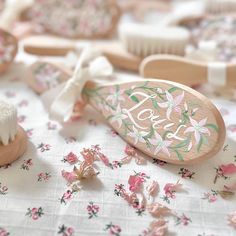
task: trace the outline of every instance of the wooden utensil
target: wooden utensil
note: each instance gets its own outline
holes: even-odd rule
[[[35,25],[34,29],[36,29],[40,27],[39,33],[44,33],[46,32],[64,37],[71,38],[83,38],[90,39],[105,38],[110,37],[113,33],[119,20],[121,14],[120,9],[114,0],[100,0],[86,1],[82,0],[74,1],[46,0],[43,1],[39,0],[35,0],[35,3],[29,8],[25,10],[22,14],[21,19],[31,21],[31,23]]]
[[[12,63],[16,55],[18,48],[17,42],[16,38],[9,33],[1,29],[0,30],[0,74],[4,73],[9,67]]]
[[[65,56],[68,52],[73,51],[80,53],[84,47],[82,43],[78,43],[75,41],[64,39],[62,39],[50,36],[31,36],[33,37],[26,38],[23,42],[24,51],[31,54],[45,56]],[[92,43],[91,46],[101,51],[103,55],[107,57],[112,64],[116,67],[123,69],[137,72],[142,59],[143,58],[135,56],[130,53],[128,53],[118,41],[110,41],[108,42],[102,42]]]
[[[192,89],[183,85],[169,81],[146,79],[145,80],[109,85],[89,81],[83,90],[83,99],[104,116],[106,120],[123,139],[135,147],[151,157],[175,164],[192,164],[204,160],[213,156],[220,150],[224,142],[225,136],[225,127],[224,122],[219,112],[209,99]]]
[[[144,59],[140,66],[140,73],[142,77],[149,78],[157,78],[169,80],[180,83],[190,86],[201,84],[209,82],[210,83],[219,86],[236,86],[236,79],[235,81],[236,73],[236,65],[232,63],[224,63],[218,62],[206,63],[202,63],[194,61],[184,58],[176,56],[164,55],[154,55]]]

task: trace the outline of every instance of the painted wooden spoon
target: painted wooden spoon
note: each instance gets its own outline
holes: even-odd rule
[[[83,99],[87,101],[91,106],[101,113],[112,128],[127,142],[151,157],[175,164],[190,164],[198,162],[214,156],[221,148],[225,139],[225,127],[224,122],[218,110],[207,97],[186,86],[169,81],[145,79],[140,81],[130,82],[118,84],[106,85],[89,81],[83,89]]]
[[[1,29],[0,30],[0,74],[5,72],[9,67],[13,61],[16,55],[18,47],[16,38],[9,33]]]
[[[122,138],[135,147],[150,156],[170,163],[179,164],[189,164],[209,158],[213,156],[221,149],[225,139],[225,125],[220,113],[207,97],[188,87],[177,83],[163,80],[143,79],[137,81],[122,83],[106,83],[91,81],[91,79],[103,76],[107,77],[112,74],[112,68],[108,61],[103,57],[96,57],[95,55],[84,52],[78,62],[72,77],[67,81],[65,86],[59,91],[57,90],[60,86],[45,93],[43,100],[48,103],[50,99],[54,100],[50,106],[50,117],[59,121],[63,121],[68,118],[77,102],[86,102],[102,114],[107,121]]]

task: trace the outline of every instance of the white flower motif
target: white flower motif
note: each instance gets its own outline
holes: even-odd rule
[[[145,143],[145,139],[144,138],[148,133],[149,132],[142,131],[138,131],[135,127],[134,125],[133,127],[133,131],[128,133],[128,137],[129,136],[135,139],[134,144],[137,144],[138,142]]]
[[[124,91],[125,90],[117,90],[116,88],[112,88],[110,92],[111,94],[105,99],[108,101],[110,100],[112,105],[114,106],[117,102],[124,101],[125,101],[124,97],[122,95]]]
[[[169,156],[170,156],[170,154],[168,148],[171,145],[172,141],[167,140],[163,140],[161,136],[156,132],[155,133],[155,138],[149,140],[152,145],[156,146],[155,152],[154,153],[155,155],[161,151]]]
[[[182,101],[184,97],[184,90],[181,95],[179,95],[174,98],[173,97],[168,91],[164,92],[166,93],[166,97],[168,101],[163,103],[158,103],[158,105],[162,108],[167,108],[167,112],[166,115],[169,120],[170,120],[170,116],[173,110],[178,111],[176,112],[180,111],[180,109],[179,105]]]
[[[199,122],[198,122],[190,117],[190,121],[192,126],[187,128],[184,133],[193,132],[194,132],[195,139],[196,141],[196,145],[198,145],[200,141],[201,135],[202,134],[208,134],[210,137],[210,132],[205,126],[204,128],[205,124],[206,126],[207,118],[203,119]]]
[[[112,122],[117,122],[119,127],[117,128],[120,128],[122,124],[122,120],[126,119],[128,116],[123,113],[122,112],[121,108],[120,107],[120,103],[117,107],[116,111],[112,111],[113,118],[112,116],[111,121]]]

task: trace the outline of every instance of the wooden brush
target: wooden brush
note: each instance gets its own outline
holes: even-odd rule
[[[225,128],[223,120],[219,112],[209,99],[189,87],[173,82],[161,80],[145,79],[124,83],[104,82],[111,75],[112,69],[107,60],[103,57],[89,57],[83,52],[72,76],[66,83],[44,93],[42,100],[49,109],[51,118],[61,122],[66,121],[73,112],[75,106],[78,112],[82,112],[80,105],[86,102],[103,115],[106,120],[123,139],[141,151],[152,157],[171,163],[178,164],[190,164],[211,157],[219,151],[224,143],[225,133]],[[99,78],[103,79],[103,82],[97,80]]]
[[[114,0],[102,0],[86,1],[82,0],[74,1],[46,0],[42,1],[36,0],[34,4],[23,12],[20,19],[30,21],[34,25],[35,25],[34,29],[39,29],[37,33],[48,33],[61,36],[67,38],[83,38],[90,39],[105,38],[109,37],[114,33],[115,29],[120,17],[121,12],[119,7]]]
[[[17,124],[17,113],[16,108],[12,105],[3,101],[0,101],[0,166],[11,163],[17,159],[21,156],[22,156],[26,149],[27,145],[27,136],[23,128],[18,125]]]
[[[184,58],[176,56],[162,55],[154,55],[144,59],[140,66],[140,74],[144,77],[149,78],[149,77],[169,80],[180,83],[190,86],[201,84],[209,82],[210,83],[217,86],[236,86],[236,79],[235,81],[236,73],[236,65],[232,63],[233,64],[218,62],[206,63],[202,63]]]
[[[131,145],[153,158],[176,164],[192,164],[214,156],[221,148],[224,143],[225,135],[225,128],[223,120],[219,112],[209,99],[192,89],[180,84],[168,81],[160,80],[146,79],[139,81],[108,85],[92,82],[88,82],[83,90],[83,99],[87,102],[101,114],[102,114],[111,127],[126,141]],[[54,114],[54,118],[58,116]]]

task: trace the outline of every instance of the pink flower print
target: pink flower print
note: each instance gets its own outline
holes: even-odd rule
[[[167,108],[166,117],[170,120],[171,113],[174,111],[176,112],[180,112],[181,110],[180,106],[179,106],[181,103],[184,97],[184,92],[182,92],[182,94],[175,97],[175,99],[168,91],[164,92],[166,93],[167,102],[162,103],[158,103],[158,105],[162,108]]]
[[[3,187],[1,181],[0,183],[0,195],[5,195],[9,192],[6,191],[8,191],[8,187],[4,186]]]
[[[121,163],[124,164],[126,164],[130,162],[132,158],[134,158],[136,163],[136,164],[141,165],[146,163],[146,159],[138,155],[138,154],[135,148],[131,146],[128,144],[127,144],[124,151],[127,156],[121,159]]]
[[[28,208],[27,211],[26,216],[28,216],[34,220],[37,220],[44,215],[43,208],[41,207],[37,208],[33,207],[35,208],[30,209],[32,208]]]
[[[124,185],[122,184],[115,184],[114,194],[118,196],[122,196],[123,197],[126,192],[125,188],[124,190]]]
[[[93,202],[89,202],[88,207],[87,205],[88,216],[89,214],[89,219],[96,217],[97,217],[97,215],[99,211],[99,206],[94,204]]]
[[[8,236],[11,234],[5,230],[7,229],[3,229],[5,228],[0,227],[0,236]]]
[[[107,224],[105,229],[103,230],[108,231],[109,235],[121,236],[120,235],[121,231],[122,231],[120,227],[121,226],[115,225],[111,222],[108,224]]]
[[[56,124],[49,121],[47,124],[47,129],[50,130],[56,130],[57,129],[57,125]]]
[[[28,137],[31,137],[33,134],[33,129],[27,129],[26,132]]]
[[[8,98],[12,98],[16,96],[16,93],[12,91],[7,91],[5,94],[6,97]]]
[[[122,164],[124,163],[117,161],[113,161],[112,164],[112,168],[115,169],[122,167]]]
[[[64,177],[69,184],[70,184],[76,181],[77,181],[77,175],[74,171],[70,172],[68,172],[64,170],[62,170],[61,173],[63,177],[63,179]]]
[[[228,130],[234,133],[236,132],[236,124],[232,124],[234,125],[230,125],[227,127],[227,131]]]
[[[176,216],[176,225],[184,224],[182,225],[187,226],[191,221],[192,223],[191,219],[184,214],[180,215],[182,216]]]
[[[51,174],[47,172],[43,173],[45,172],[42,172],[38,174],[38,182],[42,182],[43,181],[47,182],[51,177]]]
[[[162,152],[167,155],[170,156],[170,154],[168,148],[171,145],[172,141],[167,140],[163,140],[161,136],[156,132],[155,133],[155,138],[151,139],[150,138],[150,143],[155,146],[155,150],[154,153],[155,155],[159,153],[160,152]]]
[[[61,235],[64,236],[73,236],[75,231],[72,227],[68,227],[63,224],[64,225],[59,226],[59,231],[56,233]]]
[[[159,203],[156,202],[148,205],[146,206],[148,207],[146,207],[149,213],[154,217],[162,217],[167,215],[171,213],[171,210],[167,207]]]
[[[51,147],[49,144],[46,144],[42,143],[38,145],[37,149],[38,149],[42,152],[49,151]]]
[[[189,179],[193,179],[193,177],[195,174],[195,172],[191,172],[191,171],[185,168],[180,168],[180,172],[179,170],[178,174],[181,175],[182,178],[187,179],[188,178]]]
[[[179,181],[175,184],[171,183],[167,183],[164,187],[164,189],[165,195],[161,198],[168,203],[170,203],[170,202],[169,198],[174,199],[175,199],[176,195],[175,196],[176,191],[180,190],[182,188],[182,184],[179,183]]]
[[[231,175],[236,173],[236,165],[233,163],[228,163],[230,164],[223,165],[223,164],[221,165],[217,168],[215,168],[216,172],[216,175],[214,179],[214,183],[216,183],[218,178],[221,177],[225,178],[223,179],[227,179],[230,177],[226,175]]]
[[[216,201],[217,199],[218,192],[213,190],[212,189],[210,193],[204,193],[204,197],[201,199],[204,199],[208,200],[209,203],[212,203]]]
[[[128,182],[129,186],[129,190],[133,192],[138,192],[142,186],[142,185],[144,181],[144,179],[142,177],[138,176],[130,175]]]
[[[17,117],[17,122],[19,123],[23,123],[25,121],[26,117],[25,115],[21,115]]]
[[[29,167],[33,165],[32,159],[26,159],[28,160],[24,160],[21,166],[21,169],[29,171],[28,170],[31,168]]]
[[[23,100],[17,105],[20,107],[24,107],[28,106],[28,101],[27,100]]]
[[[118,135],[118,134],[115,130],[111,129],[106,132],[111,135],[113,137],[119,136]]]
[[[236,230],[236,211],[232,212],[234,213],[228,215],[228,219],[229,225],[235,228]]]
[[[62,161],[65,162],[67,162],[72,165],[77,163],[79,160],[77,156],[77,155],[72,152],[71,152],[67,154]]]
[[[107,166],[110,167],[110,163],[108,158],[104,155],[101,155],[99,156],[101,161]]]
[[[198,122],[192,118],[190,117],[189,116],[190,122],[192,126],[187,128],[184,133],[193,132],[194,132],[194,133],[196,144],[197,145],[199,144],[202,134],[208,134],[210,137],[210,130],[209,132],[208,128],[204,127],[206,125],[207,119],[208,118],[202,119],[202,120]]]

